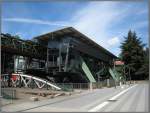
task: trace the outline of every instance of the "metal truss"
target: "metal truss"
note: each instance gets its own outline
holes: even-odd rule
[[[12,76],[11,80],[12,84],[13,87],[17,87],[18,85],[23,84],[24,87],[29,88],[30,85],[34,83],[35,85],[36,83],[37,88],[42,89],[40,88],[44,88],[45,85],[52,87],[52,88],[57,90],[61,90],[61,88],[51,83],[50,82],[37,77],[23,74],[15,74],[17,73],[11,75],[15,76],[15,80]],[[5,82],[3,80],[2,78],[2,82]]]
[[[1,34],[1,43],[2,51],[7,52],[9,52],[15,54],[19,54],[19,55],[31,57],[36,58],[44,59],[46,55],[47,48],[46,47],[32,41],[22,40],[6,34]]]

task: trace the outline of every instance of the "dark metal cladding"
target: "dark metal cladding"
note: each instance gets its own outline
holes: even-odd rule
[[[54,39],[55,38],[60,39],[58,38],[63,38],[67,36],[70,36],[75,39],[79,41],[81,42],[79,43],[77,43],[71,42],[74,43],[74,47],[78,50],[82,52],[90,55],[97,58],[102,60],[107,61],[113,58],[117,58],[117,57],[101,46],[99,45],[89,38],[72,27],[67,27],[69,28],[66,28],[52,32],[42,35],[36,37],[33,39],[36,39],[42,42],[49,42],[49,41]]]
[[[33,58],[44,59],[45,59],[46,53],[47,48],[32,41],[28,40],[27,41],[15,38],[15,37],[5,34],[1,34],[1,49],[3,53],[3,51],[5,52],[13,54],[25,56]]]
[[[113,66],[113,62],[117,57],[102,47],[86,36],[75,29],[71,27],[69,27],[42,35],[33,38],[32,41],[18,39],[10,35],[5,34],[1,34],[2,46],[1,44],[2,50],[2,60],[3,58],[2,67],[2,72],[9,72],[6,70],[10,70],[10,64],[12,64],[11,67],[12,72],[17,72],[21,70],[24,73],[30,74],[36,76],[49,80],[52,79],[56,82],[64,83],[65,82],[79,83],[84,82],[95,82],[100,80],[101,79],[106,79],[110,76],[109,75],[108,69]],[[19,66],[23,64],[25,66]],[[18,62],[23,62],[21,63]]]

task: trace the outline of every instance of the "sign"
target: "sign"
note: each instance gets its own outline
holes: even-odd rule
[[[114,64],[117,65],[124,65],[124,62],[122,61],[115,61]]]

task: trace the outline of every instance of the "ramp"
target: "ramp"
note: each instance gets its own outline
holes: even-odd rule
[[[82,70],[83,70],[90,82],[96,82],[96,81],[93,76],[87,65],[83,59],[84,58],[80,57]]]

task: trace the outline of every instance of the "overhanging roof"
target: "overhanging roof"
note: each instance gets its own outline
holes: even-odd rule
[[[49,38],[54,38],[67,35],[70,34],[72,34],[70,35],[80,39],[81,40],[82,40],[91,46],[98,48],[101,52],[102,51],[107,54],[111,56],[111,57],[118,58],[116,56],[101,46],[86,36],[78,31],[72,27],[69,27],[62,29],[48,33],[35,37],[33,38],[42,40],[47,41],[48,41]]]

